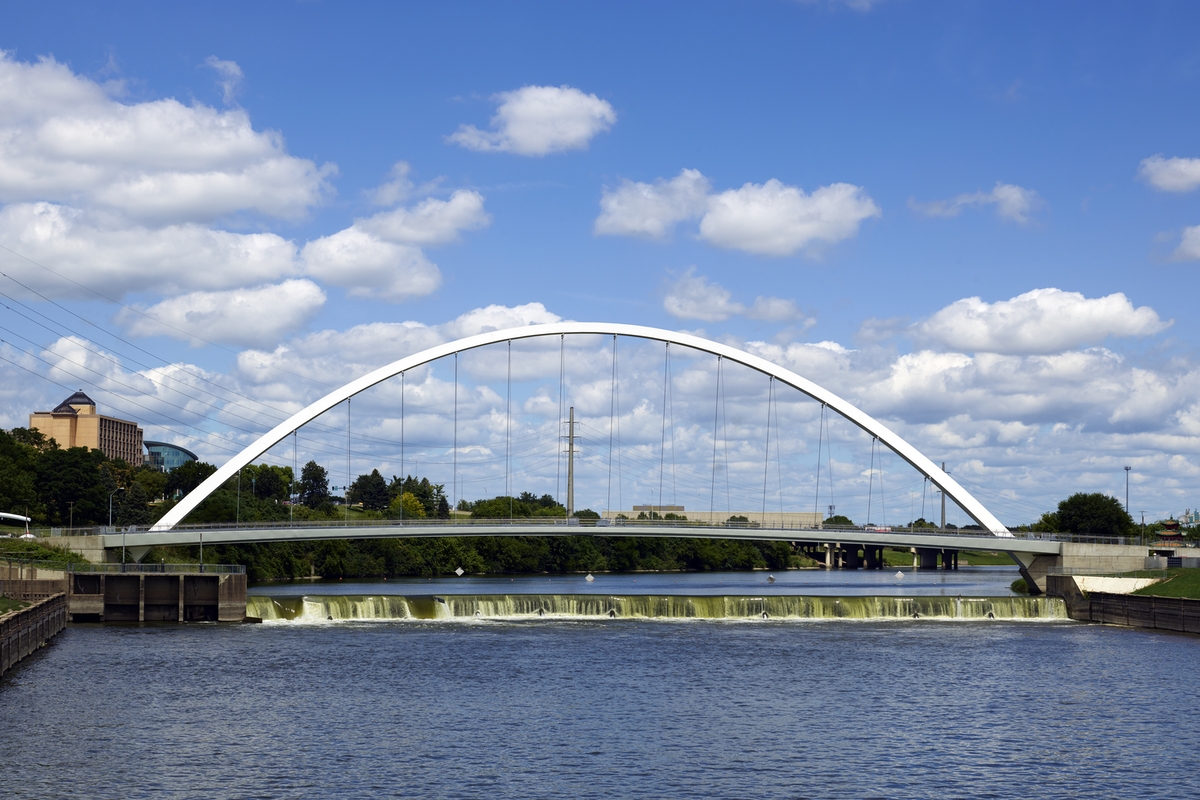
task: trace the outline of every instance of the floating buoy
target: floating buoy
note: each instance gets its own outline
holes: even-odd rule
[[[615,610],[610,609],[607,615],[610,618],[616,618],[617,615]]]
[[[455,573],[460,577],[464,574],[464,570],[460,567],[456,568]]]
[[[477,610],[474,614],[474,615],[476,618],[480,618],[482,616],[480,611]]]
[[[761,615],[762,620],[763,619],[769,619],[769,614],[765,611],[763,611]]]
[[[987,616],[988,619],[994,619],[995,617],[993,612],[989,612]]]
[[[920,617],[919,613],[915,613],[915,611],[912,615],[912,618],[915,619],[919,619]]]
[[[593,575],[589,573],[585,578],[585,581],[589,582],[594,582],[594,579],[595,580]]]
[[[896,574],[896,578],[899,579],[903,579],[904,575],[902,571],[898,571]]]
[[[333,618],[331,615],[327,617],[328,622],[333,620]]]
[[[774,576],[772,575],[768,575],[767,578],[769,584],[774,584],[776,580]]]

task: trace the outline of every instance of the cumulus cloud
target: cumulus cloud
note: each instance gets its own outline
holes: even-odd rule
[[[419,247],[385,241],[355,225],[339,232],[307,243],[300,254],[305,273],[333,285],[347,287],[351,296],[400,301],[433,293],[441,284],[441,273],[425,256]]]
[[[1161,191],[1167,191],[1180,193],[1193,191],[1200,186],[1200,159],[1175,157],[1166,159],[1160,153],[1143,160],[1139,166],[1139,177],[1153,187]]]
[[[677,223],[701,216],[706,209],[711,186],[707,178],[695,169],[684,169],[672,180],[659,179],[653,183],[633,182],[625,179],[616,190],[603,189],[601,201],[601,213],[594,223],[594,233],[598,235],[612,235],[635,236],[653,239],[664,239]]]
[[[609,129],[616,121],[616,113],[608,102],[575,88],[564,85],[560,87],[546,86],[526,86],[513,91],[496,94],[491,98],[499,103],[488,132],[464,123],[447,141],[479,152],[507,152],[529,156],[542,156],[552,153],[586,148],[596,135]]]
[[[957,217],[965,207],[993,205],[998,216],[1023,225],[1028,224],[1032,221],[1032,215],[1044,204],[1036,191],[1014,185],[998,182],[990,192],[978,192],[960,195],[951,200],[923,203],[910,199],[908,204],[911,209],[926,216],[935,217]]]
[[[764,184],[747,183],[740,188],[712,194],[710,181],[697,170],[685,169],[675,178],[648,183],[625,181],[615,190],[604,189],[601,200],[601,213],[593,225],[596,235],[621,235],[655,239],[665,238],[678,222],[699,218],[699,237],[716,246],[763,255],[786,256],[804,250],[813,251],[819,244],[832,244],[856,235],[863,220],[881,215],[880,209],[861,187],[843,183],[818,188],[810,194],[772,178]]]
[[[1181,261],[1187,261],[1200,260],[1200,226],[1189,226],[1184,229],[1180,243],[1171,256],[1172,260]]]
[[[155,228],[114,224],[72,208],[50,203],[19,203],[0,208],[0,237],[11,247],[36,262],[53,266],[54,271],[86,286],[102,286],[106,295],[117,299],[130,292],[143,291],[167,293],[196,290],[213,290],[277,280],[296,273],[296,245],[273,233],[239,234],[194,224],[178,224]],[[13,259],[5,269],[24,283],[50,296],[93,299],[91,292],[74,283],[69,283],[22,260]]]
[[[199,104],[187,106],[173,99],[127,104],[110,97],[105,87],[71,72],[69,68],[47,57],[35,63],[18,62],[6,53],[0,54],[0,202],[50,201],[80,208],[104,209],[143,224],[210,221],[234,213],[249,212],[277,218],[298,218],[332,191],[328,181],[336,168],[289,155],[280,133],[253,129],[248,114],[239,108],[221,111]]]
[[[386,241],[403,244],[424,245],[436,245],[456,241],[461,231],[480,229],[487,226],[491,219],[484,209],[484,197],[477,192],[470,190],[456,190],[447,201],[430,198],[422,201],[412,208],[397,208],[354,223],[361,229]]]
[[[735,315],[743,315],[749,318],[773,322],[801,320],[803,316],[796,307],[794,301],[780,298],[759,296],[750,307],[734,301],[730,292],[718,284],[709,281],[706,277],[695,274],[695,268],[691,267],[677,280],[669,286],[663,304],[665,311],[679,319],[693,319],[708,322],[719,322]]]
[[[297,279],[274,285],[214,292],[194,292],[171,298],[145,308],[123,309],[116,320],[135,336],[162,335],[189,341],[197,347],[205,343],[195,338],[236,345],[261,347],[275,343],[308,323],[322,307],[326,299],[324,291],[310,280]]]
[[[1047,288],[1034,290],[1010,299],[989,304],[976,297],[962,299],[944,308],[914,327],[916,340],[966,352],[983,352],[1007,354],[1050,354],[1099,343],[1110,337],[1138,337],[1156,334],[1170,326],[1174,321],[1164,321],[1150,306],[1135,307],[1122,292],[1098,298],[1087,298],[1080,293]]]
[[[772,178],[763,185],[748,183],[739,189],[726,191],[711,197],[708,210],[700,224],[700,236],[713,245],[764,255],[786,256],[820,243],[832,244],[856,235],[863,220],[881,215],[881,210],[861,187],[840,183],[820,188],[808,194],[797,187],[786,185]]]
[[[428,198],[410,208],[398,208],[358,220],[349,228],[306,244],[301,254],[305,272],[326,282],[349,288],[352,296],[379,298],[392,301],[399,301],[428,294],[436,290],[441,282],[440,272],[419,247],[445,244],[456,240],[462,231],[483,228],[491,222],[484,208],[484,197],[473,190],[457,190],[446,200]]]
[[[229,60],[222,60],[213,55],[204,60],[205,65],[215,70],[219,77],[218,83],[222,89],[223,99],[226,104],[230,104],[234,102],[244,76],[243,72],[236,62]]]

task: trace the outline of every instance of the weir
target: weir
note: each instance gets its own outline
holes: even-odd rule
[[[398,596],[388,595],[309,595],[301,597],[248,596],[247,615],[265,621],[312,623],[351,621],[468,621],[476,619],[513,620],[543,618],[574,620],[630,619],[635,620],[834,620],[1068,620],[1065,603],[1059,598],[1044,597],[848,596],[708,596],[503,594],[499,595]]]

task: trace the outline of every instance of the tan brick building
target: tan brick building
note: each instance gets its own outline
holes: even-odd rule
[[[97,414],[95,402],[82,391],[78,391],[50,411],[31,413],[29,428],[39,430],[48,438],[53,438],[61,448],[80,447],[99,449],[109,458],[121,458],[133,466],[140,466],[143,461],[143,430],[133,422]]]

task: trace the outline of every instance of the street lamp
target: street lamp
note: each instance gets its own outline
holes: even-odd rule
[[[109,494],[108,501],[108,525],[110,529],[112,526],[112,498],[116,493],[124,491],[124,487],[118,487]]]
[[[1129,503],[1129,478],[1131,467],[1126,465],[1124,468],[1126,475],[1126,489],[1125,510],[1128,515]]]

